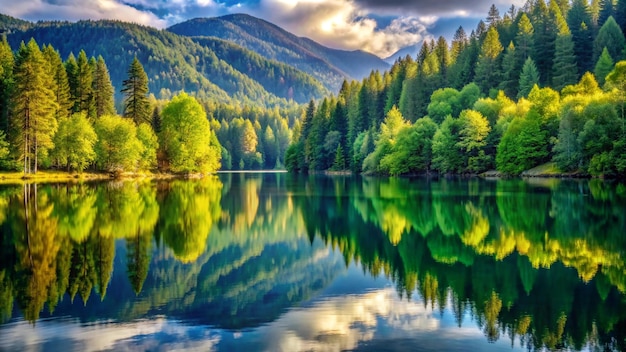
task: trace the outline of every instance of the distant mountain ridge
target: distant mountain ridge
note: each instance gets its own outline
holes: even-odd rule
[[[328,48],[310,39],[299,37],[271,23],[249,15],[241,14],[233,14],[220,17],[192,19],[169,27],[168,31],[181,35],[192,37],[196,40],[201,37],[216,37],[232,42],[251,50],[266,58],[286,63],[310,74],[325,84],[326,88],[337,91],[344,79],[355,79],[359,80],[369,75],[373,69],[383,71],[389,69],[390,65],[377,56],[359,50],[355,51],[348,51]]]
[[[267,59],[243,47],[214,38],[198,41],[163,30],[125,22],[109,20],[68,22],[64,21],[54,21],[31,23],[3,15],[0,19],[0,32],[5,32],[12,48],[16,51],[21,42],[34,38],[40,46],[50,44],[59,51],[64,60],[71,53],[77,55],[80,50],[85,50],[88,56],[102,55],[107,64],[114,87],[118,92],[127,76],[127,69],[134,56],[138,57],[148,75],[150,91],[157,96],[167,96],[182,89],[221,102],[237,102],[254,106],[286,105],[291,98],[299,103],[329,95],[329,91],[318,81],[311,76],[288,65]]]

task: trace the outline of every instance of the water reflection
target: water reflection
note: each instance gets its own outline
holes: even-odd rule
[[[114,338],[105,343],[73,337],[66,343],[84,347],[150,349],[184,333],[191,347],[223,350],[261,347],[266,350],[373,350],[401,348],[418,343],[427,351],[433,336],[460,335],[445,348],[462,350],[470,339],[501,346],[523,346],[528,349],[591,348],[626,350],[626,265],[623,256],[626,245],[626,186],[601,181],[517,180],[499,181],[299,177],[283,174],[227,174],[202,180],[49,185],[3,186],[0,190],[0,323],[0,347],[17,348],[16,341],[31,341],[30,333],[40,336],[67,325],[83,333],[88,329],[131,339]],[[29,330],[20,319],[36,324]],[[49,336],[37,344],[51,344]],[[70,321],[57,319],[62,316],[78,319]]]

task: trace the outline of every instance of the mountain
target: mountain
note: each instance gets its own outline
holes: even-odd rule
[[[405,47],[399,50],[390,56],[384,59],[384,61],[392,65],[399,59],[403,59],[408,55],[414,58],[416,58],[419,51],[421,49],[422,43],[418,44],[417,44]]]
[[[168,31],[181,35],[192,37],[196,41],[200,37],[217,37],[238,44],[267,58],[280,61],[286,63],[310,74],[325,84],[327,88],[337,92],[344,79],[355,79],[359,80],[367,76],[373,70],[383,71],[389,69],[389,64],[376,56],[362,51],[346,51],[329,48],[307,38],[298,37],[271,23],[249,15],[239,14],[234,14],[212,18],[198,18],[186,21],[170,27]]]
[[[168,31],[140,25],[111,20],[68,22],[21,22],[6,16],[0,19],[0,28],[4,28],[12,48],[17,49],[21,42],[34,38],[40,46],[51,44],[65,58],[71,53],[77,54],[82,49],[90,56],[102,55],[109,69],[113,85],[118,91],[127,75],[127,70],[135,55],[140,60],[149,78],[149,90],[158,96],[169,97],[173,92],[184,90],[222,102],[238,102],[254,106],[284,105],[291,98],[300,103],[327,95],[329,91],[311,76],[285,64],[269,60],[240,46],[216,40],[195,41]]]

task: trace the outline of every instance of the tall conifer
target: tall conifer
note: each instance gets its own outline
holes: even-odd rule
[[[132,119],[137,124],[144,122],[149,123],[151,114],[150,106],[147,95],[148,95],[148,79],[143,67],[136,56],[128,69],[128,78],[123,81],[123,85],[121,91],[124,95],[123,116]]]

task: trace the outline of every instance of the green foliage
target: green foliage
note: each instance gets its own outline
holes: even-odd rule
[[[23,42],[16,56],[14,72],[15,85],[13,89],[12,104],[12,126],[15,130],[11,131],[12,145],[18,161],[23,162],[23,173],[36,173],[41,158],[47,157],[47,151],[53,148],[53,136],[57,127],[57,122],[54,115],[57,107],[54,92],[51,88],[53,86],[52,79],[48,74],[47,64],[35,40],[31,39],[26,46]]]
[[[212,173],[219,169],[221,156],[221,147],[214,133],[210,128],[204,109],[196,100],[185,93],[181,93],[172,99],[164,108],[162,112],[162,130],[159,136],[160,144],[166,156],[171,171],[179,173],[191,173],[195,172]]]
[[[504,134],[500,143],[497,149],[496,164],[497,170],[505,174],[516,175],[541,163],[548,155],[545,133],[541,128],[541,118],[537,112],[531,112],[525,117],[518,117],[513,120]]]
[[[128,70],[128,78],[123,83],[121,91],[124,95],[123,112],[124,117],[132,119],[137,125],[141,123],[151,123],[150,118],[152,113],[148,99],[148,78],[139,60],[135,57]]]
[[[490,27],[481,47],[480,55],[476,67],[476,73],[475,82],[478,84],[482,91],[488,91],[493,84],[500,81],[501,75],[499,64],[499,57],[504,48],[500,42],[500,41],[498,32],[495,27]]]
[[[527,97],[533,88],[534,87],[539,84],[539,73],[535,64],[533,60],[529,57],[525,62],[522,71],[520,75],[519,80],[518,98]]]
[[[611,15],[601,28],[593,43],[593,60],[597,61],[605,48],[611,57],[612,58],[622,58],[622,52],[626,43],[626,40],[622,31],[612,16]]]
[[[111,82],[107,66],[102,56],[99,56],[93,74],[92,89],[94,102],[95,116],[97,118],[104,115],[111,115],[115,114],[114,97],[114,89]]]
[[[96,158],[96,154],[94,148],[97,138],[96,132],[88,120],[85,112],[73,114],[70,118],[64,117],[59,119],[57,132],[54,137],[54,143],[55,147],[52,153],[53,157],[60,166],[65,166],[68,170],[74,170],[81,172],[87,168]]]
[[[433,168],[443,173],[459,173],[463,171],[465,162],[462,149],[459,144],[461,128],[463,128],[462,123],[459,119],[448,116],[439,127],[433,137],[432,146],[433,159],[432,164]]]
[[[141,143],[137,138],[137,129],[133,121],[117,116],[104,115],[95,121],[94,128],[98,138],[94,148],[96,153],[96,164],[99,170],[110,172],[118,173],[126,171],[136,171],[138,168],[138,163],[140,159],[142,147]]]
[[[598,81],[599,85],[604,85],[605,80],[607,75],[613,70],[614,62],[608,51],[605,47],[596,64],[594,69],[594,73]]]
[[[464,110],[459,118],[460,122],[463,126],[460,132],[460,137],[458,145],[464,151],[467,158],[467,166],[466,170],[473,173],[478,173],[487,170],[491,165],[490,156],[486,155],[487,138],[491,130],[488,120],[478,111],[470,110]]]
[[[137,138],[142,146],[138,165],[139,169],[144,170],[150,170],[155,168],[157,164],[157,151],[159,147],[158,142],[158,138],[151,126],[145,123],[141,123],[137,128]]]
[[[432,141],[437,129],[436,123],[427,117],[417,120],[412,126],[403,128],[397,134],[397,142],[393,147],[391,152],[383,157],[380,162],[380,168],[382,172],[392,175],[400,175],[421,173],[429,171],[432,158]]]

